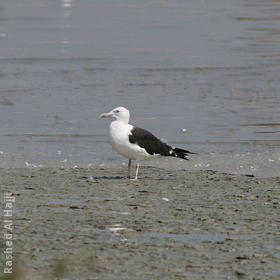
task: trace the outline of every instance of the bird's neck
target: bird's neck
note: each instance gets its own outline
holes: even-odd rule
[[[129,125],[128,122],[120,120],[115,120],[111,122],[110,128],[114,130],[117,129],[117,130],[122,129],[125,127],[131,127],[130,123]]]
[[[128,125],[129,121],[129,119],[118,119],[111,122],[113,123],[125,125]]]

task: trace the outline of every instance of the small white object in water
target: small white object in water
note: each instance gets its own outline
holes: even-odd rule
[[[62,40],[61,43],[66,44],[70,44],[72,42],[70,40],[64,39],[66,40]]]
[[[63,4],[62,2],[62,7],[65,8],[71,8],[72,6],[72,0],[62,0]]]
[[[129,240],[125,238],[121,238],[122,243],[123,242],[127,242]]]
[[[251,171],[256,171],[258,169],[256,167],[252,166],[250,166]]]
[[[128,212],[122,212],[119,214],[124,215],[130,215],[130,213]]]
[[[183,128],[179,131],[182,133],[186,133],[187,131],[187,129],[185,128]]]
[[[169,201],[169,199],[165,197],[163,197],[162,200],[167,201]]]
[[[114,224],[113,226],[117,227],[121,227],[123,225],[119,224]]]
[[[62,151],[61,150],[57,150],[57,154],[60,155],[61,155]]]
[[[276,160],[270,159],[267,160],[270,162],[274,162]]]
[[[110,231],[114,232],[126,230],[126,228],[122,227],[117,227],[115,228],[109,228]]]
[[[41,164],[37,165],[35,164],[31,164],[27,162],[25,162],[26,167],[36,168],[37,167],[43,167],[43,165]]]
[[[117,235],[120,234],[117,232],[121,231],[124,231],[128,229],[124,227],[120,224],[114,224],[113,227],[109,228],[109,231]]]

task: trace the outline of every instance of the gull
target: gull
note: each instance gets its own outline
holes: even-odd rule
[[[135,177],[131,180],[138,180],[139,165],[140,161],[151,159],[160,156],[166,156],[175,157],[183,159],[188,160],[188,154],[195,154],[183,149],[171,146],[164,142],[160,140],[150,132],[144,129],[129,124],[130,114],[127,108],[122,107],[118,107],[109,112],[101,114],[99,118],[114,118],[110,125],[110,142],[114,150],[124,157],[128,158],[128,178],[131,179],[130,172],[131,174],[131,164],[132,160],[136,160],[136,170]]]

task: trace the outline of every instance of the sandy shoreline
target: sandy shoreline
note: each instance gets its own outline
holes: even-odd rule
[[[212,171],[172,171],[149,167],[142,167],[139,182],[130,181],[122,177],[126,169],[69,169],[47,168],[0,169],[0,181],[2,192],[11,191],[16,199],[13,211],[13,238],[15,242],[12,253],[17,260],[18,273],[26,278],[16,276],[12,279],[246,279],[280,279],[280,178],[260,178],[220,173]],[[0,259],[3,264],[5,255],[1,254]],[[5,248],[3,240],[0,247]],[[6,279],[1,270],[2,279]]]

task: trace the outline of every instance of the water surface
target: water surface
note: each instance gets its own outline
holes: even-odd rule
[[[115,165],[126,161],[113,152],[108,143],[108,121],[98,120],[98,115],[120,105],[130,108],[133,124],[150,130],[160,138],[198,153],[192,161],[186,162],[166,159],[148,164],[174,168],[201,169],[212,169],[263,176],[273,176],[279,174],[280,160],[280,122],[279,118],[280,66],[279,46],[280,34],[280,1],[212,1],[211,5],[205,1],[123,1],[21,0],[2,0],[0,6],[0,137],[1,141],[0,167],[39,166],[70,166]]]

